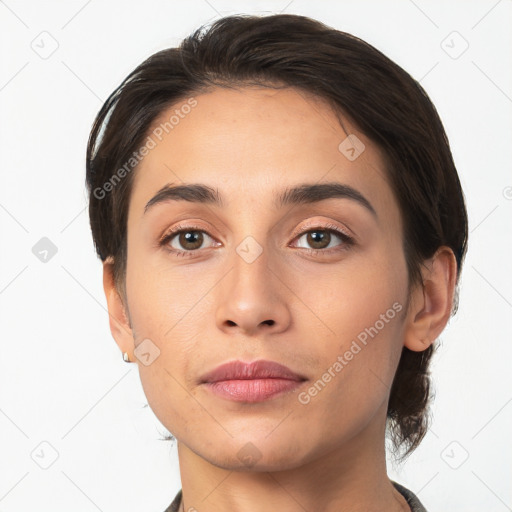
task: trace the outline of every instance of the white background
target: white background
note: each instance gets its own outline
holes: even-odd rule
[[[442,345],[432,364],[435,392],[432,427],[418,450],[401,469],[389,463],[389,476],[413,490],[429,511],[502,512],[512,509],[512,447],[511,324],[512,142],[511,0],[451,1],[344,1],[304,2],[299,0],[237,2],[216,0],[123,2],[110,0],[36,1],[0,1],[1,64],[0,69],[0,221],[1,225],[0,280],[1,347],[0,356],[0,512],[43,511],[163,511],[181,487],[175,445],[158,440],[166,431],[147,405],[135,364],[126,365],[110,334],[101,279],[101,265],[94,252],[86,208],[85,175],[85,145],[95,115],[108,95],[136,65],[156,51],[174,45],[202,24],[232,13],[268,14],[282,12],[307,15],[365,39],[402,66],[423,85],[436,106],[446,128],[467,200],[470,225],[469,249],[462,279],[459,312],[442,335]],[[50,238],[58,252],[44,264],[31,250],[42,237]]]

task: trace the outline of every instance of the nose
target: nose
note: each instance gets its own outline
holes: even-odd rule
[[[246,245],[241,244],[239,251],[234,253],[231,259],[232,266],[219,288],[216,315],[217,326],[227,333],[239,332],[247,336],[256,336],[267,335],[284,331],[288,328],[291,320],[289,302],[291,293],[284,281],[285,277],[283,270],[279,268],[279,263],[274,260],[271,262],[267,251],[259,249],[254,242],[252,246],[250,242]]]

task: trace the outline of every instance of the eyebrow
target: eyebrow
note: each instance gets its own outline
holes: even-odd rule
[[[274,200],[274,206],[278,208],[291,204],[295,205],[319,202],[327,199],[336,198],[350,199],[357,202],[368,210],[373,216],[377,217],[376,211],[368,200],[358,191],[352,187],[338,182],[315,184],[304,183],[281,191]],[[220,207],[224,207],[224,202],[218,189],[199,183],[181,185],[167,184],[158,191],[145,205],[144,213],[157,204],[173,201],[184,201],[207,204]]]

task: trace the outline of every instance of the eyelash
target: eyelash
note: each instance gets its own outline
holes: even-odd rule
[[[323,226],[315,225],[308,225],[302,228],[302,231],[294,234],[294,238],[301,238],[302,236],[311,232],[318,231],[333,233],[339,237],[342,241],[341,248],[321,249],[310,249],[300,248],[301,250],[306,251],[310,254],[315,255],[324,254],[346,250],[355,243],[354,239],[338,227],[332,224],[328,224]],[[185,226],[177,226],[167,231],[157,244],[163,247],[170,253],[178,257],[195,257],[195,254],[200,250],[198,249],[186,251],[173,249],[169,248],[169,242],[176,236],[183,232],[191,232],[195,231],[204,233],[213,238],[209,233],[199,226],[195,225],[189,225]]]

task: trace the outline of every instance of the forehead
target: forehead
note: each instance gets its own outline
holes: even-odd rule
[[[252,202],[270,202],[273,198],[271,191],[282,189],[295,183],[316,183],[336,181],[353,187],[374,198],[375,203],[393,201],[392,193],[387,182],[382,155],[379,149],[344,116],[343,127],[333,109],[322,99],[293,88],[275,89],[260,87],[244,87],[239,89],[216,88],[209,92],[186,98],[167,109],[156,119],[148,133],[153,142],[153,147],[138,165],[134,178],[130,209],[142,212],[147,201],[165,184],[203,183],[224,191],[227,197]],[[351,146],[356,136],[356,155],[345,152],[347,145]]]

